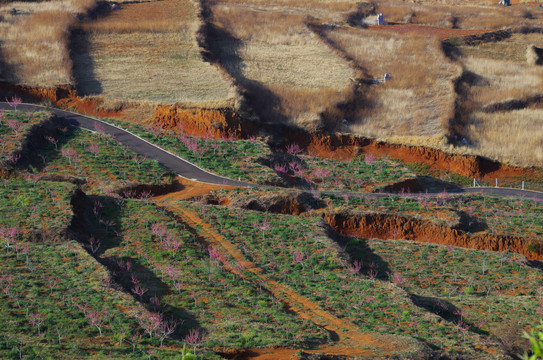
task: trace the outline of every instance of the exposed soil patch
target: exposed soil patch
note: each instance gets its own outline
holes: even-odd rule
[[[182,131],[195,136],[210,136],[218,138],[225,136],[239,138],[243,136],[243,134],[239,116],[231,109],[187,109],[175,105],[171,106],[158,106],[153,118],[153,125],[164,129]]]
[[[182,177],[177,177],[174,181],[172,191],[167,193],[158,194],[153,198],[157,201],[161,202],[165,202],[179,200],[184,200],[202,196],[209,194],[211,191],[223,189],[229,190],[235,188],[232,186],[207,184],[194,181],[186,179]]]
[[[533,239],[514,236],[482,234],[476,235],[469,234],[456,227],[450,227],[411,217],[404,217],[396,215],[369,213],[356,213],[345,211],[347,212],[330,213],[323,215],[332,228],[343,235],[388,240],[392,238],[394,233],[395,238],[446,245],[456,246],[471,249],[497,251],[507,251],[521,254],[532,260],[543,260],[543,254],[540,250],[537,254],[527,249],[530,243],[539,242]]]
[[[100,104],[95,100],[81,98],[77,96],[75,88],[71,86],[60,85],[53,87],[35,87],[19,85],[15,85],[4,82],[0,82],[0,94],[4,97],[16,96],[21,98],[25,102],[50,102],[61,108],[68,110],[73,110],[81,114],[90,115],[101,117],[120,117],[122,114],[122,109],[114,110],[105,110],[100,108]]]

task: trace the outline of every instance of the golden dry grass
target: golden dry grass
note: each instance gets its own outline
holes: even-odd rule
[[[94,4],[94,0],[69,0],[57,1],[53,0],[48,2],[14,2],[6,4],[0,7],[0,14],[2,18],[0,25],[0,53],[2,57],[0,63],[3,67],[2,76],[4,81],[18,84],[44,86],[49,87],[62,84],[72,84],[71,73],[71,63],[68,48],[69,27],[74,23],[76,14],[84,13]],[[8,15],[8,11],[13,8],[17,9],[17,15]]]
[[[529,166],[537,166],[541,167],[543,164],[543,110],[539,109],[524,109],[510,112],[489,114],[483,113],[475,113],[470,117],[468,130],[471,138],[474,144],[467,149],[469,152],[479,154],[503,161],[518,165]]]
[[[148,101],[164,104],[177,103],[192,106],[215,107],[231,106],[238,95],[235,89],[216,67],[202,60],[195,36],[199,23],[196,14],[197,8],[191,0],[165,0],[166,1],[129,4],[124,4],[120,10],[114,11],[107,16],[98,20],[83,23],[80,27],[84,32],[81,36],[82,41],[88,42],[88,48],[76,51],[74,58],[78,80],[78,92],[87,95],[101,95],[106,101],[105,106],[114,100],[131,101]]]
[[[489,3],[477,1],[431,1],[425,0],[414,4],[398,3],[393,3],[382,1],[376,1],[377,7],[377,12],[383,13],[385,21],[395,23],[409,23],[442,27],[456,27],[462,29],[500,29],[505,27],[528,26],[539,26],[543,16],[538,8],[528,8],[524,6],[502,7],[493,2]]]
[[[521,98],[531,95],[539,94],[543,93],[543,68],[531,65],[498,60],[494,60],[486,58],[469,57],[461,59],[466,69],[479,76],[478,80],[469,90],[469,99],[474,103],[477,108],[510,99]]]
[[[520,165],[543,166],[543,124],[541,119],[542,111],[537,109],[529,109],[489,114],[478,112],[485,106],[514,99],[521,99],[543,94],[543,67],[530,65],[526,61],[526,49],[530,44],[543,45],[543,34],[513,34],[510,38],[498,42],[486,43],[475,46],[461,46],[460,49],[463,54],[460,59],[467,71],[471,72],[473,80],[466,89],[464,97],[469,103],[469,108],[473,113],[468,116],[464,133],[473,142],[472,146],[464,147],[459,150],[482,155]]]
[[[530,33],[526,34],[518,33],[513,33],[509,38],[499,41],[482,43],[475,45],[471,45],[460,44],[458,47],[464,57],[472,57],[484,59],[500,60],[517,63],[518,64],[526,64],[526,50],[530,45],[534,45],[538,47],[543,47],[543,34],[539,33]]]
[[[306,24],[307,17],[297,11],[284,10],[276,11],[269,8],[257,10],[237,4],[215,4],[212,9],[215,26],[234,39],[227,42],[218,43],[220,63],[229,75],[244,89],[253,92],[252,97],[258,99],[253,105],[260,113],[260,117],[265,121],[286,121],[312,130],[320,125],[320,113],[344,98],[344,94],[351,86],[349,79],[356,75],[346,62],[313,33]]]
[[[284,15],[294,15],[317,18],[322,21],[331,22],[343,22],[348,15],[356,10],[359,2],[355,0],[222,0],[213,3],[229,6],[230,8],[239,7],[245,10],[250,10],[268,14],[281,13]]]
[[[411,137],[422,138],[442,138],[449,118],[453,116],[455,95],[452,81],[460,75],[461,69],[457,65],[450,62],[442,53],[437,39],[412,34],[404,36],[370,30],[354,29],[327,30],[326,36],[352,58],[374,78],[382,78],[385,73],[389,73],[392,79],[384,84],[368,86],[365,90],[366,98],[351,121],[350,132],[382,139],[398,139]]]

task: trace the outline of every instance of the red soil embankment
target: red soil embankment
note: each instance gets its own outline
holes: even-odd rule
[[[175,105],[171,106],[161,106],[156,109],[153,120],[153,125],[165,129],[180,131],[196,136],[202,136],[218,138],[223,137],[231,137],[238,138],[242,137],[242,130],[238,115],[231,109],[186,109]]]
[[[114,111],[101,109],[94,99],[83,99],[77,96],[76,90],[72,86],[66,85],[60,85],[50,88],[8,84],[10,83],[0,82],[0,92],[10,94],[21,98],[25,101],[50,101],[61,109],[72,110],[82,114],[91,115],[102,117],[120,117],[123,109]]]
[[[485,234],[471,235],[460,230],[432,223],[432,222],[413,218],[387,214],[366,214],[331,213],[323,215],[331,227],[339,233],[346,236],[353,236],[367,238],[376,238],[390,241],[392,231],[397,232],[396,237],[400,239],[410,240],[427,243],[456,246],[471,249],[497,251],[507,251],[524,255],[531,260],[543,260],[543,254],[531,252],[527,249],[528,245],[536,240],[514,236]]]
[[[458,174],[463,176],[491,182],[496,178],[503,180],[518,177],[534,177],[534,169],[511,166],[479,156],[469,155],[449,154],[441,150],[422,146],[392,144],[378,141],[360,136],[345,134],[310,133],[302,129],[286,128],[281,130],[280,136],[285,144],[297,144],[307,153],[321,157],[348,160],[357,154],[373,154],[401,160],[408,163],[421,162],[430,166],[430,170],[442,170]],[[191,135],[218,138],[224,137],[245,138],[256,134],[261,130],[270,133],[278,132],[270,125],[257,125],[253,123],[242,123],[238,115],[229,109],[206,110],[202,109],[183,109],[176,106],[159,106],[154,117],[153,124],[159,127],[176,131],[182,129],[186,133]]]
[[[340,134],[324,134],[307,134],[303,137],[298,137],[297,143],[303,146],[307,152],[322,157],[350,160],[354,154],[365,154],[372,153],[376,155],[388,157],[401,160],[407,163],[421,162],[429,165],[431,170],[443,170],[467,177],[472,177],[487,181],[492,181],[496,178],[503,179],[509,179],[521,176],[534,176],[534,169],[511,166],[479,156],[470,155],[450,154],[440,150],[427,147],[386,143],[354,135]]]

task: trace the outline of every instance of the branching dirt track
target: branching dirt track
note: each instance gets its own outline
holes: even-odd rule
[[[238,248],[213,229],[211,225],[205,223],[195,212],[168,201],[155,198],[157,204],[165,207],[178,216],[180,220],[201,234],[210,245],[224,249],[228,255],[232,256],[242,267],[256,276],[258,282],[264,286],[273,296],[284,300],[288,305],[300,318],[308,320],[328,330],[337,340],[336,344],[305,351],[311,353],[325,353],[329,355],[366,357],[368,358],[385,357],[393,355],[413,353],[421,350],[421,346],[413,340],[397,336],[382,335],[361,332],[359,328],[347,321],[341,319],[328,312],[322,310],[318,304],[302,296],[287,286],[273,280],[262,274],[262,270],[252,262],[246,260]],[[237,268],[231,270],[242,276]]]

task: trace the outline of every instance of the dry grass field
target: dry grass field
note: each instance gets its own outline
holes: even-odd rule
[[[523,98],[527,96],[543,93],[543,68],[524,64],[513,63],[509,61],[495,60],[476,57],[466,57],[461,60],[467,70],[477,75],[477,78],[471,87],[469,93],[469,98],[475,105],[478,108],[491,104],[514,98]]]
[[[354,70],[316,35],[308,27],[306,23],[308,13],[324,11],[334,17],[335,12],[324,9],[298,8],[281,7],[292,3],[286,2],[279,4],[271,4],[266,8],[264,2],[258,6],[235,3],[216,3],[211,7],[214,25],[219,33],[225,35],[212,40],[213,50],[221,66],[252,99],[251,105],[263,121],[273,122],[280,121],[288,122],[313,130],[320,125],[319,113],[345,98],[345,93],[350,91],[350,79],[355,76]]]
[[[485,109],[514,100],[525,100],[543,95],[543,67],[531,65],[526,62],[526,50],[529,45],[543,46],[543,35],[536,33],[523,34],[514,32],[509,38],[494,42],[487,42],[469,46],[464,44],[458,46],[460,55],[458,59],[470,76],[464,87],[463,97],[467,114],[464,133],[471,143],[469,146],[460,146],[457,150],[486,156],[503,161],[526,166],[543,164],[543,136],[540,109],[514,109],[504,106],[502,110],[497,112],[485,113]],[[526,107],[540,106],[526,101]]]
[[[57,85],[74,84],[71,75],[71,61],[68,49],[69,28],[74,24],[76,14],[84,13],[95,4],[95,0],[53,0],[41,2],[14,2],[0,3],[0,62],[1,66],[0,79],[15,84],[51,87]],[[16,10],[15,14],[10,13],[12,9]]]
[[[460,43],[458,47],[463,57],[474,57],[482,59],[498,60],[512,62],[517,64],[526,65],[526,50],[529,45],[534,45],[539,47],[543,47],[543,34],[539,33],[529,33],[525,34],[521,33],[512,33],[510,37],[497,42],[485,42],[474,45],[468,45]]]
[[[543,163],[543,110],[539,109],[524,109],[520,110],[489,114],[480,112],[472,114],[469,119],[468,132],[474,144],[469,147],[470,152],[483,155],[506,162],[527,166],[537,166],[541,167]]]
[[[385,21],[392,23],[409,23],[449,28],[470,29],[487,29],[494,30],[506,27],[529,26],[539,26],[543,13],[538,8],[523,6],[505,7],[496,5],[495,1],[449,1],[441,2],[425,0],[415,4],[405,3],[377,2],[377,13],[383,13]]]
[[[122,4],[120,10],[115,10],[97,20],[90,20],[82,23],[75,42],[77,46],[74,54],[75,72],[78,82],[78,93],[85,95],[98,95],[105,100],[104,106],[120,101],[147,102],[166,104],[178,103],[190,106],[215,107],[231,106],[236,96],[236,91],[216,67],[202,60],[195,38],[195,34],[199,27],[196,4],[189,0],[166,0],[164,1]]]
[[[436,143],[443,137],[445,126],[453,115],[455,96],[453,80],[460,75],[461,69],[446,58],[441,51],[439,42],[434,38],[412,34],[403,36],[390,33],[363,29],[332,29],[325,32],[326,36],[348,56],[356,61],[359,66],[367,71],[370,78],[382,78],[386,72],[392,78],[386,83],[366,86],[364,93],[368,94],[350,120],[349,131],[359,134],[384,139],[393,138],[397,141],[408,142],[412,140]]]
[[[62,84],[76,85],[79,95],[91,97],[104,109],[124,109],[124,116],[142,121],[152,118],[157,104],[177,104],[190,108],[239,107],[241,94],[261,121],[293,124],[309,130],[325,129],[352,133],[396,143],[430,146],[453,152],[480,154],[521,165],[541,165],[541,142],[538,103],[527,109],[504,109],[492,113],[484,109],[493,104],[543,95],[543,68],[526,64],[525,51],[529,45],[543,46],[543,36],[540,32],[543,10],[529,5],[497,6],[494,1],[425,0],[414,3],[376,1],[366,5],[353,0],[204,0],[120,1],[122,9],[102,11],[81,21],[74,15],[86,13],[95,5],[95,0],[53,0],[44,2],[11,2],[0,4],[0,79],[12,83],[50,87]],[[441,42],[445,38],[505,28],[514,29],[510,37],[497,41],[466,44],[453,38],[457,53],[453,60],[444,55]],[[402,25],[364,28],[357,25],[357,21],[372,11],[384,14],[385,21]],[[471,141],[469,145],[448,145],[445,135],[461,134]],[[382,78],[386,72],[392,77],[386,84],[368,85],[372,78]],[[464,73],[460,94],[455,92],[454,82]],[[202,50],[209,51],[210,58],[203,59]]]

